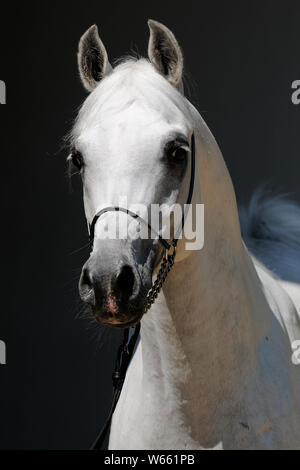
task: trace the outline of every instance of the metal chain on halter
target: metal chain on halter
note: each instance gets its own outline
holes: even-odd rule
[[[176,246],[172,244],[173,251],[174,252],[170,253],[166,250],[158,273],[156,279],[153,284],[147,296],[145,309],[143,310],[145,314],[151,307],[155,301],[159,293],[160,292],[169,272],[174,264],[176,253]]]

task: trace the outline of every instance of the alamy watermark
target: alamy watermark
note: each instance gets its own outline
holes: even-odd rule
[[[292,342],[292,348],[294,352],[293,351],[292,358],[292,363],[295,365],[300,365],[300,340],[296,340]]]
[[[300,80],[294,80],[292,83],[291,87],[293,91],[291,96],[291,100],[294,105],[299,105],[300,103]]]
[[[6,365],[6,345],[4,341],[0,340],[0,365]]]
[[[127,214],[122,211],[108,211],[103,214],[96,226],[95,231],[96,238],[103,240],[104,239],[157,239],[160,237],[166,240],[177,239],[185,239],[185,250],[201,250],[204,245],[204,204],[185,205],[175,204],[171,206],[167,204],[153,204],[149,207],[143,204],[130,204],[130,212]],[[127,209],[127,196],[120,197],[118,207]],[[134,217],[135,213],[140,217]]]
[[[0,104],[6,104],[6,85],[4,81],[0,80]]]

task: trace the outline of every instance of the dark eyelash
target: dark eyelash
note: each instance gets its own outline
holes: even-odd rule
[[[166,150],[170,150],[168,149],[173,148],[175,149],[181,147],[187,146],[188,148],[189,144],[188,141],[185,139],[178,138],[174,140],[167,143],[166,146]]]

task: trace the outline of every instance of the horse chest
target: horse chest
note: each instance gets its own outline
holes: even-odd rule
[[[181,448],[192,449],[199,449],[199,444],[192,439],[182,413],[182,402],[177,388],[163,380],[159,373],[152,376],[149,382],[143,377],[143,369],[141,349],[140,343],[127,374],[121,396],[114,414],[111,428],[109,449],[177,449]]]

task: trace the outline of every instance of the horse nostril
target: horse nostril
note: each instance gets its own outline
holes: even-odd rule
[[[123,266],[119,274],[116,279],[115,286],[116,293],[120,298],[121,301],[128,301],[129,299],[132,295],[135,281],[135,277],[133,271],[131,267],[127,265]]]
[[[94,305],[95,301],[95,295],[92,277],[90,273],[90,271],[88,267],[84,267],[82,271],[79,283],[79,293],[82,300],[92,305]]]
[[[90,271],[86,268],[85,268],[82,274],[81,285],[90,289],[92,288],[92,281],[89,272]]]

